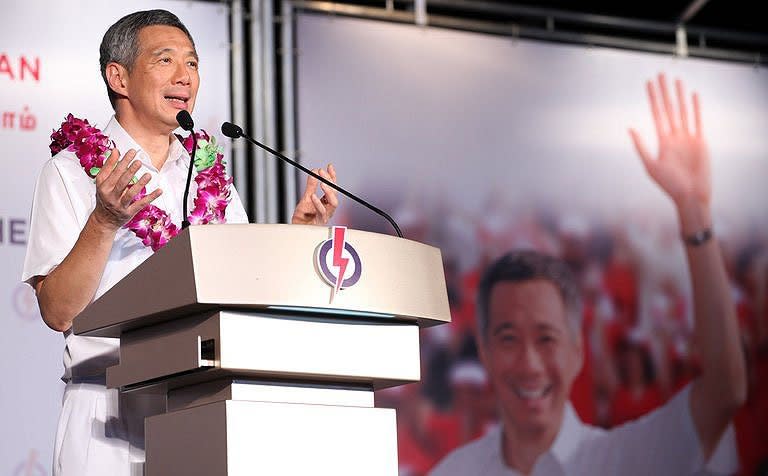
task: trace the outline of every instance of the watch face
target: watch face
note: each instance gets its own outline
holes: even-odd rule
[[[685,236],[683,237],[686,244],[694,246],[700,245],[708,241],[712,236],[712,228],[706,228],[708,229],[701,230],[691,235]]]

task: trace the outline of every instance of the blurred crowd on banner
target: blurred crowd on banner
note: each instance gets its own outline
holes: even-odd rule
[[[475,295],[482,271],[492,260],[511,249],[535,249],[564,259],[577,274],[581,284],[583,304],[583,335],[587,357],[583,370],[574,385],[570,401],[584,422],[610,428],[641,416],[660,406],[697,375],[697,353],[692,341],[692,315],[683,249],[676,224],[660,225],[652,215],[636,214],[605,222],[550,210],[504,213],[491,196],[485,214],[463,217],[447,212],[422,213],[416,206],[400,210],[398,217],[407,237],[441,247],[451,310],[452,324],[422,330],[422,382],[377,393],[377,405],[397,407],[400,469],[401,476],[423,475],[451,450],[481,435],[497,422],[495,399],[477,354],[475,319]],[[721,229],[720,233],[740,323],[744,352],[748,363],[749,399],[734,421],[743,475],[765,474],[768,469],[768,232],[751,227]]]

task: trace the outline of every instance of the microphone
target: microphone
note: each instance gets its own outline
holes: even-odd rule
[[[364,200],[347,191],[289,158],[254,139],[247,135],[240,126],[229,122],[224,122],[221,127],[221,132],[226,136],[235,139],[242,137],[251,143],[263,149],[307,174],[315,178],[351,199],[366,207],[385,219],[392,225],[399,237],[403,239],[403,235],[399,227],[396,223],[388,214]]]
[[[176,115],[176,119],[180,127],[186,131],[191,131],[194,127],[194,123],[188,111],[184,110],[180,110],[178,114]]]
[[[224,135],[233,139],[236,139],[244,136],[244,133],[241,127],[229,122],[224,122],[221,127],[221,130]]]
[[[190,156],[190,160],[183,199],[183,218],[181,228],[182,230],[188,227],[190,224],[188,220],[188,198],[195,155],[197,147],[197,138],[194,132],[194,123],[191,116],[187,110],[181,110],[176,114],[176,119],[180,127],[184,130],[192,133],[193,147]]]

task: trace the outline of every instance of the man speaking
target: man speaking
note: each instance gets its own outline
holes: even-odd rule
[[[35,189],[28,245],[22,279],[35,289],[42,317],[49,327],[65,334],[64,377],[66,384],[54,451],[53,476],[88,476],[141,474],[143,459],[143,417],[162,411],[162,401],[152,396],[119,395],[117,390],[105,388],[105,369],[118,363],[118,339],[75,336],[71,331],[72,321],[84,308],[128,274],[177,233],[183,218],[183,197],[191,154],[194,158],[196,191],[189,220],[193,223],[248,223],[241,201],[224,171],[221,152],[210,137],[200,137],[197,152],[174,136],[179,111],[192,112],[200,83],[198,57],[191,34],[175,15],[162,9],[132,13],[120,19],[105,32],[100,48],[100,68],[115,115],[102,131],[71,115],[53,137],[51,148],[55,155],[43,167]],[[310,176],[305,191],[294,212],[292,223],[325,224],[339,205],[334,191],[322,183],[323,198],[316,196],[318,181]],[[327,179],[337,179],[332,165],[315,172]]]

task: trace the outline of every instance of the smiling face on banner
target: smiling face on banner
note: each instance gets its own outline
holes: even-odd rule
[[[487,334],[480,346],[480,355],[497,396],[501,413],[508,430],[518,433],[557,433],[562,419],[563,410],[569,397],[572,385],[582,366],[583,357],[580,339],[568,324],[565,305],[556,287],[543,278],[519,282],[501,281],[494,285],[490,295],[488,314],[489,318]]]

